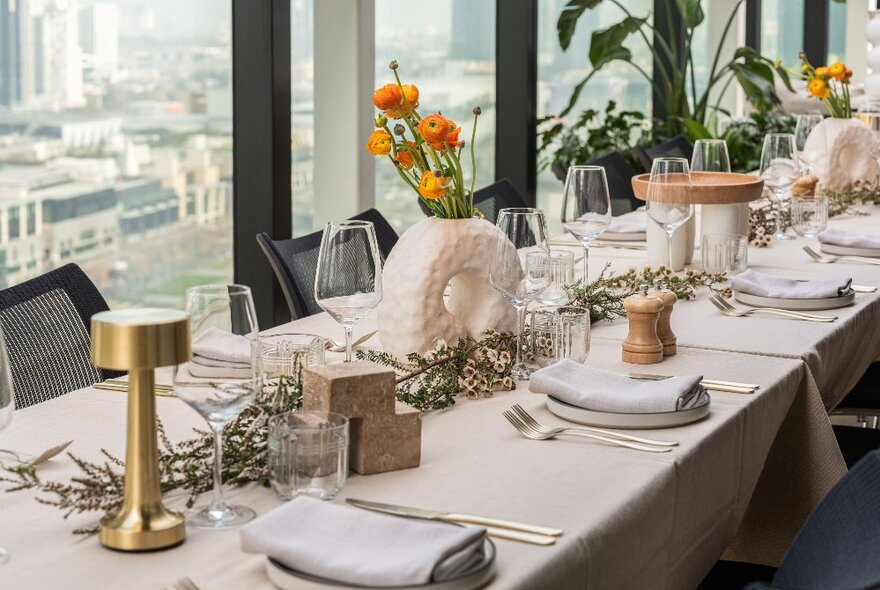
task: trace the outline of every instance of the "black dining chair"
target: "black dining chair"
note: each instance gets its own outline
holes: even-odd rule
[[[632,149],[632,153],[635,158],[647,171],[651,170],[654,159],[660,157],[681,157],[687,159],[690,163],[693,153],[693,144],[684,135],[673,138],[660,144],[647,148],[637,146]]]
[[[322,231],[317,231],[298,238],[274,241],[268,233],[262,232],[255,237],[261,249],[266,256],[282,288],[292,319],[297,319],[316,314],[322,311],[315,300],[314,289]],[[398,239],[396,232],[378,210],[372,208],[350,218],[354,220],[370,221],[374,224],[377,238],[377,245],[383,260],[387,258]]]
[[[637,199],[634,193],[631,180],[636,174],[631,165],[620,152],[611,152],[590,160],[586,164],[604,167],[611,199],[612,215],[617,216],[633,211],[645,203]]]
[[[528,207],[524,199],[518,190],[508,178],[502,178],[494,183],[483,188],[476,190],[474,194],[474,207],[480,211],[489,222],[496,224],[498,213],[501,209],[508,208],[521,208]]]
[[[770,583],[758,582],[748,585],[748,590],[756,590],[768,588],[806,590],[868,590],[880,588],[880,484],[880,451],[872,451],[861,460],[835,485],[813,512],[796,537]]]
[[[16,406],[17,410],[45,401],[124,373],[104,370],[93,366],[90,359],[90,339],[91,317],[96,313],[108,310],[108,305],[88,276],[76,264],[68,264],[40,276],[0,291],[0,324],[2,328],[12,375]]]

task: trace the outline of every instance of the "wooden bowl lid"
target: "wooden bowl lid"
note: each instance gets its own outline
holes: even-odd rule
[[[761,198],[764,186],[764,182],[762,178],[748,174],[716,172],[691,172],[691,179],[690,202],[697,204],[730,204],[750,202]],[[664,184],[654,200],[665,202],[687,202],[687,198],[682,196],[686,191],[682,185],[674,183]],[[650,173],[646,173],[632,177],[632,186],[636,197],[645,201]]]

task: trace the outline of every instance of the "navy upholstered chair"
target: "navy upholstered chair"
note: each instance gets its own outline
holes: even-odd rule
[[[689,163],[693,154],[693,146],[686,136],[678,136],[663,143],[648,148],[644,148],[640,146],[633,148],[632,153],[635,158],[647,171],[651,170],[653,159],[660,157],[681,157],[687,159]]]
[[[67,265],[12,287],[0,291],[0,322],[6,343],[15,392],[16,407],[19,409],[57,397],[122,373],[99,369],[92,365],[90,358],[90,325],[92,314],[108,310],[108,305],[88,276],[75,263]]]
[[[282,240],[273,240],[269,234],[262,232],[256,236],[257,242],[267,258],[282,288],[292,319],[296,319],[313,315],[322,311],[315,300],[314,288],[322,231],[317,231],[298,238]],[[358,220],[374,222],[378,247],[383,260],[387,257],[398,240],[398,236],[386,219],[375,209],[370,209],[351,218]]]
[[[636,198],[632,186],[631,178],[636,174],[631,165],[620,152],[610,152],[606,154],[590,160],[587,164],[604,167],[608,184],[611,199],[612,213],[615,216],[630,212],[645,204]]]
[[[474,196],[474,207],[480,211],[485,217],[489,221],[494,224],[497,220],[498,213],[501,209],[508,208],[521,208],[528,207],[523,197],[514,185],[507,178],[503,178],[490,185],[475,191]]]

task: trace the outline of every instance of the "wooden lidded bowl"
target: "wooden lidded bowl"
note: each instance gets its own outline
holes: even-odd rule
[[[663,184],[653,200],[664,202],[691,202],[695,204],[715,204],[720,205],[750,202],[761,198],[764,186],[763,178],[747,174],[718,172],[691,172],[691,179],[690,200],[683,194],[687,192],[683,185],[672,182],[667,184]],[[642,200],[646,200],[649,172],[632,177],[632,186],[636,197]]]

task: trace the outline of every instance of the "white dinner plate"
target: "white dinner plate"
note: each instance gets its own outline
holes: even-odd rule
[[[488,584],[494,576],[495,570],[494,566],[496,554],[495,544],[487,538],[484,546],[485,556],[484,560],[463,573],[459,577],[442,582],[413,586],[407,586],[381,587],[396,590],[476,590]],[[271,558],[267,558],[266,571],[270,580],[275,586],[284,590],[328,590],[328,588],[378,588],[374,586],[352,585],[310,575],[289,568]]]
[[[598,241],[614,241],[637,242],[644,242],[647,238],[646,232],[633,232],[619,233],[606,231],[599,236]]]
[[[855,297],[855,291],[849,290],[846,294],[835,297],[807,299],[801,298],[776,298],[760,296],[738,292],[734,293],[735,301],[754,307],[773,307],[782,309],[802,311],[815,310],[827,310],[841,308],[852,304]]]
[[[833,255],[847,255],[880,258],[880,249],[850,247],[827,244],[819,244],[822,252]]]
[[[696,406],[685,410],[653,413],[618,413],[593,411],[569,404],[547,395],[547,407],[551,412],[559,417],[569,421],[592,426],[617,428],[648,429],[664,428],[678,426],[695,422],[708,415],[711,398],[708,393],[704,392],[703,397]]]

